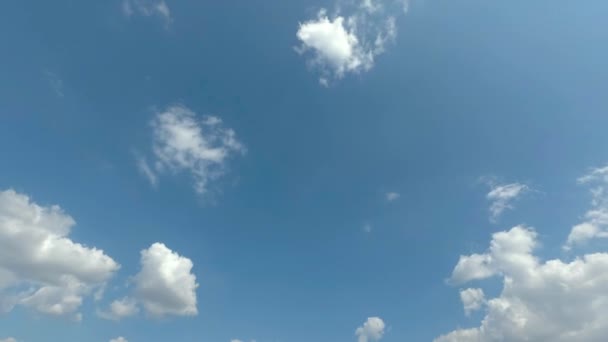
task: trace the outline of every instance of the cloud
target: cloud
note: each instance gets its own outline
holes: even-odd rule
[[[125,16],[130,17],[136,14],[147,17],[154,16],[158,17],[164,21],[167,26],[173,21],[170,10],[168,6],[164,0],[124,0],[122,3],[122,11]]]
[[[145,176],[152,186],[155,187],[158,185],[158,177],[152,168],[144,157],[138,156],[136,162],[137,160],[137,166],[142,175]]]
[[[533,253],[538,244],[536,231],[527,227],[517,226],[509,230],[493,234],[489,249],[484,253],[461,257],[453,272],[451,279],[451,283],[462,283],[496,276],[501,278],[503,283],[502,291],[497,297],[485,301],[485,316],[478,327],[466,329],[459,329],[437,338],[434,342],[503,341],[554,341],[558,342],[575,341],[603,341],[608,333],[608,294],[605,290],[608,286],[608,253],[597,253],[580,256],[569,262],[558,259],[543,261]]]
[[[99,317],[110,320],[118,320],[137,315],[140,311],[139,307],[142,306],[146,313],[154,317],[162,317],[170,315],[179,316],[193,316],[198,314],[196,289],[200,286],[196,281],[196,277],[192,272],[193,264],[191,260],[176,253],[161,243],[154,243],[147,249],[142,250],[140,259],[141,269],[132,279],[134,286],[133,295],[112,302],[108,310],[98,312]]]
[[[321,74],[319,81],[321,85],[328,86],[331,80],[341,78],[347,73],[359,73],[363,71],[367,71],[373,67],[376,57],[384,53],[387,46],[395,40],[397,33],[396,24],[397,16],[403,12],[394,10],[398,6],[404,6],[403,0],[363,0],[355,4],[340,3],[341,10],[333,15],[328,15],[327,10],[322,7],[318,12],[316,18],[300,23],[296,36],[300,43],[296,50],[300,54],[307,55],[309,65],[319,70]]]
[[[363,228],[362,228],[365,233],[371,233],[372,229],[373,231],[373,226],[371,224],[367,223],[363,225]]]
[[[123,337],[117,337],[119,338],[112,339],[108,342],[128,342],[128,340]]]
[[[591,191],[592,196],[591,209],[586,212],[585,217],[585,221],[574,226],[571,231],[564,246],[565,250],[570,250],[573,246],[583,244],[588,241],[595,238],[608,238],[608,232],[608,166],[594,169],[590,173],[578,179],[578,184],[587,184],[592,186]]]
[[[386,197],[387,201],[391,202],[396,200],[400,198],[401,195],[398,193],[394,192],[390,192],[386,194]]]
[[[362,326],[356,329],[355,334],[358,338],[358,342],[378,341],[382,338],[384,334],[385,324],[381,318],[377,317],[370,317]]]
[[[514,208],[512,202],[529,190],[529,186],[520,183],[502,184],[496,184],[492,181],[487,182],[491,188],[490,192],[485,197],[491,202],[489,210],[490,210],[490,222],[496,222],[503,212],[506,210]]]
[[[70,317],[75,320],[80,320],[82,315],[77,312],[81,305],[84,297],[89,295],[96,289],[102,288],[120,266],[100,249],[85,246],[75,242],[68,237],[75,222],[73,218],[65,213],[59,206],[41,206],[32,202],[28,196],[11,190],[0,192],[0,309],[5,312],[9,312],[18,304],[49,315]]]
[[[231,342],[243,342],[240,340],[236,339],[232,339]]]
[[[17,342],[17,340],[13,338],[9,338],[11,337],[4,339],[0,339],[0,342]]]
[[[118,321],[125,318],[137,315],[139,313],[139,309],[136,300],[132,298],[126,297],[125,298],[118,300],[113,301],[110,305],[109,311],[99,311],[98,314],[101,318]]]
[[[184,171],[190,174],[194,180],[194,188],[197,193],[202,194],[208,193],[210,182],[223,176],[226,170],[228,160],[234,156],[246,153],[246,148],[237,140],[235,132],[231,129],[223,127],[222,120],[214,116],[205,116],[199,119],[194,112],[183,106],[172,106],[156,114],[152,122],[154,140],[153,144],[154,164],[154,170],[142,157],[138,161],[138,167],[153,185],[158,183],[157,174],[169,171],[175,173]]]
[[[463,304],[464,310],[467,317],[472,312],[479,310],[485,303],[485,296],[483,290],[478,288],[470,288],[460,291],[460,297]]]
[[[58,75],[52,72],[47,70],[46,72],[45,70],[45,75],[53,92],[59,97],[64,97],[63,87],[64,89],[63,81]]]
[[[143,306],[147,313],[153,316],[160,317],[167,315],[188,316],[198,315],[196,290],[198,286],[195,275],[191,272],[193,265],[191,260],[174,252],[161,243],[155,243],[149,248],[141,251],[141,270],[134,278],[136,298]]]

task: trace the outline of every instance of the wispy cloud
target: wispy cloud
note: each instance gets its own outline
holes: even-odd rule
[[[300,24],[296,35],[301,44],[295,49],[298,53],[308,56],[308,65],[320,71],[319,83],[327,87],[333,80],[342,78],[346,73],[358,73],[369,70],[373,67],[376,57],[385,52],[386,47],[395,40],[397,33],[396,23],[399,16],[407,11],[408,2],[401,0],[362,0],[357,2],[338,1],[336,7],[340,8],[330,15],[325,7],[319,10],[316,17]]]
[[[64,85],[63,81],[57,74],[47,70],[44,73],[51,88],[55,94],[59,97],[64,97]]]
[[[164,21],[165,25],[169,25],[173,20],[170,9],[167,4],[164,0],[124,0],[122,3],[122,12],[126,17],[130,17],[136,14],[138,15],[150,17],[155,16],[159,18]]]
[[[224,127],[222,120],[215,116],[199,116],[187,107],[177,104],[157,113],[151,123],[153,138],[152,151],[154,156],[151,164],[144,157],[136,155],[137,167],[154,187],[159,183],[159,175],[169,172],[173,174],[181,172],[185,172],[191,176],[194,181],[194,190],[200,194],[206,194],[210,189],[210,183],[222,177],[226,172],[228,160],[236,156],[246,153],[246,148],[237,138],[234,130]]]
[[[490,212],[490,221],[496,223],[504,211],[514,209],[513,202],[522,195],[529,191],[530,187],[524,184],[518,183],[500,184],[492,179],[485,179],[486,183],[490,187],[490,191],[487,193],[486,197],[490,204],[489,210]]]
[[[386,194],[386,199],[388,202],[392,202],[397,200],[402,196],[399,193],[395,192],[390,192]]]

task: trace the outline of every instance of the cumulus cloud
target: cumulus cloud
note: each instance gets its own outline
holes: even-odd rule
[[[479,288],[469,288],[464,290],[460,291],[460,297],[463,304],[464,309],[466,316],[470,315],[470,313],[481,309],[485,302],[485,296],[483,290]]]
[[[571,231],[564,247],[567,251],[576,245],[582,244],[594,238],[608,238],[608,167],[607,167],[593,169],[586,175],[578,179],[578,184],[592,185],[591,192],[592,196],[591,209],[586,212],[584,221],[574,226]]]
[[[147,160],[137,155],[137,165],[140,171],[150,182],[155,187],[158,183],[158,174],[169,172],[174,173],[185,172],[193,178],[195,191],[200,194],[206,194],[210,189],[210,183],[224,175],[226,171],[228,162],[233,156],[245,154],[246,148],[237,139],[234,130],[224,127],[221,119],[214,116],[204,116],[199,118],[193,111],[183,106],[170,106],[163,111],[157,113],[151,123],[153,130],[153,151],[154,159],[153,164],[149,164]]]
[[[362,326],[356,329],[355,334],[358,338],[358,342],[378,341],[383,337],[385,328],[385,324],[381,318],[377,317],[370,317]]]
[[[164,0],[124,0],[122,3],[122,8],[124,16],[130,17],[136,14],[148,17],[155,16],[159,18],[164,21],[166,25],[170,24],[173,21],[170,10],[168,6]]]
[[[27,195],[18,193],[13,190],[0,191],[0,309],[5,312],[9,312],[18,304],[49,315],[69,317],[76,320],[81,320],[81,314],[77,312],[81,305],[84,297],[89,295],[95,290],[103,287],[106,283],[120,267],[114,260],[105,254],[102,250],[77,243],[69,238],[71,230],[75,223],[74,219],[68,215],[57,205],[41,206],[31,201]]]
[[[143,306],[147,313],[159,317],[167,315],[189,316],[198,315],[196,290],[198,286],[195,276],[192,272],[193,264],[191,260],[176,253],[161,243],[155,243],[149,248],[141,251],[141,271],[134,277],[136,298]]]
[[[512,202],[529,190],[529,186],[519,183],[501,184],[497,184],[492,181],[488,182],[491,188],[486,197],[490,203],[490,220],[495,223],[505,210],[514,208]]]
[[[171,315],[178,316],[193,316],[198,314],[196,289],[200,286],[196,281],[196,277],[192,272],[193,264],[191,260],[178,254],[161,243],[154,243],[147,249],[142,250],[140,259],[141,269],[132,279],[134,286],[133,295],[112,302],[108,310],[97,312],[101,318],[112,320],[118,320],[139,314],[140,305],[149,316],[160,317]]]
[[[123,337],[117,337],[119,338],[112,339],[108,342],[128,342],[128,340]]]
[[[386,200],[390,202],[395,201],[400,198],[401,195],[399,193],[395,192],[390,192],[386,194]]]
[[[590,341],[603,341],[608,333],[608,294],[605,290],[608,286],[608,253],[597,253],[580,256],[569,262],[557,259],[545,261],[533,254],[538,243],[536,230],[521,225],[508,230],[493,234],[489,249],[484,253],[461,257],[453,272],[451,279],[453,283],[462,283],[497,276],[501,278],[503,283],[502,291],[499,296],[485,301],[485,316],[478,327],[459,329],[437,338],[435,342],[500,341],[555,341],[559,342]]]
[[[395,9],[399,6],[406,6],[403,0],[363,0],[355,4],[351,3],[340,3],[341,10],[333,15],[328,15],[327,10],[323,8],[318,11],[316,18],[300,23],[296,36],[301,43],[296,51],[309,57],[308,64],[320,71],[320,84],[327,86],[331,80],[341,78],[347,73],[357,73],[371,69],[377,56],[385,52],[387,45],[393,42],[397,34],[396,24],[397,16],[402,12]]]

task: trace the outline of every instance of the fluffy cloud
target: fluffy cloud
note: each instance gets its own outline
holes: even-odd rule
[[[302,54],[310,53],[309,64],[321,71],[320,83],[327,86],[331,79],[340,79],[347,73],[357,73],[368,70],[373,67],[375,58],[384,52],[387,44],[393,42],[397,34],[396,25],[397,14],[403,12],[394,10],[396,6],[406,6],[403,0],[398,1],[392,0],[363,0],[353,6],[340,6],[344,14],[338,13],[332,16],[328,15],[326,9],[319,10],[316,18],[300,23],[296,36],[302,44],[295,50]]]
[[[518,183],[514,183],[501,185],[490,182],[491,190],[485,197],[491,202],[490,207],[490,220],[495,223],[503,212],[508,209],[513,209],[512,202],[527,191],[529,190],[529,187],[523,184]]]
[[[401,195],[399,193],[395,192],[390,192],[386,194],[386,200],[390,202],[394,201],[400,198]]]
[[[118,320],[129,317],[133,316],[139,313],[139,309],[137,303],[137,301],[132,298],[126,297],[125,298],[118,300],[113,301],[111,304],[108,312],[98,312],[99,316],[105,319],[112,320]]]
[[[161,243],[156,243],[141,252],[141,271],[134,277],[136,297],[142,304],[146,312],[154,316],[176,315],[181,316],[190,316],[198,314],[196,290],[198,286],[195,275],[191,272],[193,265],[191,260],[174,252]]]
[[[582,244],[594,238],[608,238],[608,188],[608,166],[605,167],[594,169],[588,174],[578,179],[579,184],[591,185],[592,202],[591,203],[592,207],[585,215],[585,221],[573,227],[564,247],[567,251],[575,245]]]
[[[481,309],[481,308],[485,302],[485,296],[483,290],[478,288],[468,288],[460,292],[460,297],[463,304],[464,310],[467,317],[472,312]]]
[[[358,342],[378,341],[382,338],[384,334],[385,324],[381,318],[377,317],[370,317],[362,326],[356,329],[355,333],[358,338]]]
[[[227,161],[234,155],[246,153],[246,149],[236,138],[235,132],[231,129],[223,127],[221,119],[213,116],[207,116],[199,119],[194,112],[183,106],[172,106],[161,112],[157,113],[152,123],[154,138],[153,150],[155,158],[154,169],[142,158],[138,158],[138,167],[154,186],[158,183],[157,174],[165,171],[178,172],[183,171],[187,172],[193,177],[195,191],[200,194],[206,193],[209,189],[209,183],[219,178],[225,173]]]
[[[124,0],[122,4],[122,8],[124,16],[130,17],[135,14],[149,17],[151,16],[155,16],[163,20],[167,26],[169,24],[173,21],[172,20],[170,9],[164,0]]]
[[[119,338],[112,339],[108,342],[128,342],[128,340],[123,337],[117,337]]]
[[[0,339],[0,342],[17,342],[17,340],[13,338],[8,338],[4,339]]]
[[[16,304],[31,308],[39,312],[56,316],[68,316],[79,321],[82,317],[77,311],[80,307],[84,297],[89,295],[96,289],[103,287],[120,266],[101,250],[76,243],[68,237],[75,221],[58,206],[41,206],[31,201],[29,197],[11,190],[0,192],[0,308],[5,312],[11,311]]]
[[[192,272],[193,264],[191,260],[178,254],[161,243],[155,243],[147,249],[141,250],[141,271],[132,278],[135,287],[133,295],[112,302],[109,309],[105,311],[99,311],[98,315],[102,318],[112,320],[118,320],[139,314],[141,305],[146,313],[154,317],[161,317],[169,315],[182,316],[193,316],[198,314],[196,289],[198,288],[196,277]]]
[[[484,253],[461,257],[453,272],[451,281],[456,284],[498,276],[502,278],[503,288],[499,296],[485,301],[486,314],[479,327],[467,329],[459,329],[437,338],[435,342],[526,341],[603,341],[608,333],[608,294],[605,290],[608,286],[608,253],[600,253],[584,255],[567,262],[558,259],[543,261],[532,253],[538,244],[537,234],[533,229],[521,226],[517,226],[508,231],[498,232],[493,235],[489,249]]]

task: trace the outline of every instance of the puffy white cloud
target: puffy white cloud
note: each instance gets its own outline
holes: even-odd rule
[[[141,271],[134,277],[135,287],[135,297],[143,306],[147,313],[158,317],[167,315],[190,316],[198,314],[196,290],[198,286],[195,275],[191,272],[193,265],[191,260],[174,252],[161,243],[155,243],[149,248],[141,251]]]
[[[386,194],[386,200],[390,202],[394,201],[400,198],[401,195],[399,193],[395,192],[390,192]]]
[[[144,159],[138,159],[138,166],[154,186],[158,182],[156,173],[167,171],[175,172],[184,171],[188,172],[194,179],[194,187],[197,193],[203,194],[208,191],[210,181],[217,179],[225,173],[227,161],[236,154],[244,154],[247,149],[237,140],[235,132],[231,129],[223,127],[221,119],[213,116],[206,116],[199,119],[194,112],[183,106],[172,106],[161,112],[157,113],[152,123],[154,138],[153,151],[155,156],[154,171]]]
[[[123,337],[117,337],[119,338],[112,339],[108,342],[128,342],[128,340]]]
[[[11,337],[4,339],[0,339],[0,342],[17,342],[17,340],[13,338],[9,338]]]
[[[591,209],[586,212],[585,217],[585,221],[573,227],[568,237],[564,248],[568,250],[578,244],[582,244],[594,238],[608,238],[608,188],[608,166],[594,169],[590,173],[578,179],[579,184],[588,184],[592,186],[591,191],[592,196]]]
[[[397,34],[395,13],[402,13],[395,10],[395,6],[403,6],[403,0],[398,1],[384,0],[364,0],[349,7],[341,3],[342,14],[338,13],[332,16],[328,15],[326,9],[319,10],[316,18],[300,23],[296,36],[302,44],[295,50],[302,54],[311,53],[309,64],[321,71],[320,83],[325,86],[329,85],[330,80],[342,78],[346,73],[357,73],[368,70],[373,67],[375,58],[384,52],[387,44],[393,42]]]
[[[377,317],[370,317],[362,326],[356,329],[355,334],[358,338],[358,342],[379,341],[383,337],[385,328],[385,324],[381,318]]]
[[[452,281],[457,283],[497,276],[502,277],[503,289],[499,296],[485,301],[486,314],[479,327],[467,329],[459,329],[435,339],[436,342],[537,341],[573,342],[578,341],[603,341],[608,333],[608,289],[608,253],[600,253],[584,255],[568,262],[557,259],[543,262],[533,254],[534,248],[538,245],[536,232],[529,228],[518,226],[508,231],[499,232],[494,234],[487,252],[467,257],[461,257],[453,272]]]
[[[11,190],[0,192],[0,308],[5,312],[11,311],[15,305],[22,305],[50,315],[69,316],[73,319],[80,320],[81,316],[77,311],[80,307],[84,297],[89,295],[96,289],[103,287],[120,266],[100,249],[85,246],[73,241],[68,237],[75,221],[58,206],[41,206],[31,201],[29,197]]]
[[[495,223],[503,212],[508,209],[513,209],[512,202],[527,191],[529,190],[529,187],[523,184],[517,183],[506,184],[502,185],[490,183],[491,188],[490,192],[485,197],[491,202],[490,207],[490,220]]]
[[[485,296],[483,290],[478,288],[470,288],[460,291],[460,297],[463,304],[465,313],[468,316],[472,312],[481,309],[485,302]]]
[[[113,301],[110,305],[109,312],[102,311],[98,312],[99,316],[105,319],[114,320],[118,320],[136,315],[140,312],[136,300],[132,298],[126,297],[119,300]]]
[[[124,0],[122,4],[122,8],[124,16],[130,17],[135,14],[149,17],[152,16],[156,16],[163,20],[167,26],[169,24],[173,21],[172,20],[170,9],[164,0]]]

